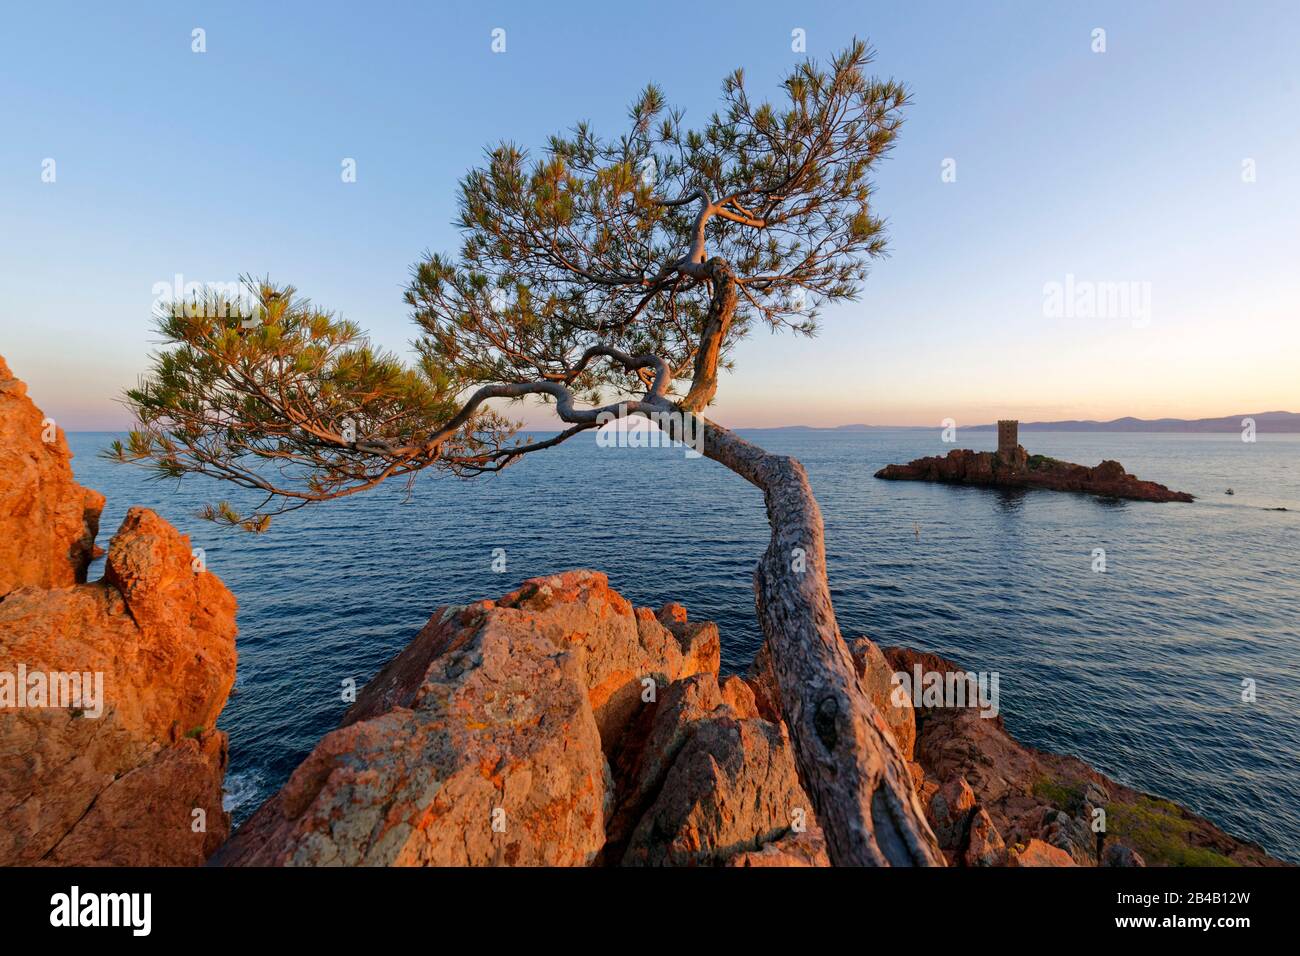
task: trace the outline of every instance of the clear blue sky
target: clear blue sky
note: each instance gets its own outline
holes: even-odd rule
[[[530,4],[172,3],[9,4],[0,33],[0,351],[48,413],[69,429],[116,427],[126,420],[112,399],[145,367],[153,284],[172,280],[227,281],[244,272],[267,273],[368,327],[378,343],[401,351],[414,333],[400,296],[411,264],[427,249],[454,249],[455,182],[490,143],[506,137],[531,147],[581,117],[618,129],[633,93],[653,79],[693,118],[708,114],[725,73],[744,65],[753,91],[770,90],[793,61],[791,30],[805,29],[809,54],[826,57],[858,34],[875,44],[878,70],[907,82],[915,97],[898,147],[878,176],[878,209],[891,221],[892,257],[876,265],[859,302],[827,311],[824,334],[813,342],[759,333],[739,352],[740,370],[723,382],[716,416],[732,425],[981,422],[1003,415],[1035,418],[1228,414],[1300,406],[1300,10],[1296,3],[788,3]],[[1045,315],[1044,286],[1072,275],[1084,282],[1143,282],[1152,303],[1144,319]],[[340,181],[343,158],[357,160],[357,183]],[[193,28],[206,30],[207,53],[190,52]],[[506,53],[491,52],[491,30],[506,29]],[[1106,53],[1093,53],[1092,30],[1106,29]],[[56,160],[56,182],[41,182],[44,159]],[[956,159],[956,182],[941,181],[944,159]],[[1245,159],[1254,160],[1256,181],[1242,182]]]

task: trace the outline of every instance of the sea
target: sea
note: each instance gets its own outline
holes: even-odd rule
[[[1075,755],[1124,784],[1178,802],[1281,858],[1300,864],[1300,435],[1083,433],[1021,431],[1028,452],[1090,465],[1115,458],[1134,474],[1198,496],[1194,504],[1129,502],[1041,490],[1015,491],[875,479],[879,467],[961,447],[992,450],[997,433],[959,430],[957,446],[945,443],[940,429],[762,429],[740,433],[771,451],[796,456],[806,466],[825,518],[830,584],[842,633],[939,653],[969,669],[999,674],[1000,710],[1013,736],[1040,749]],[[158,482],[139,469],[97,457],[114,434],[69,434],[78,480],[108,495],[99,542],[105,545],[130,505],[150,506],[188,535],[239,601],[238,677],[219,724],[231,737],[226,805],[238,823],[270,796],[345,711],[344,682],[363,684],[408,643],[438,606],[500,596],[527,578],[575,568],[599,569],[638,607],[676,601],[721,627],[723,671],[745,671],[760,642],[752,588],[752,570],[769,537],[762,495],[742,479],[688,449],[643,438],[643,447],[621,447],[588,434],[525,458],[499,475],[469,480],[431,475],[281,516],[261,535],[222,528],[195,517],[204,501],[246,501],[237,488],[203,476]]]

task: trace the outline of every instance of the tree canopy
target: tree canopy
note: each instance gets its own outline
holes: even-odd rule
[[[260,531],[273,514],[352,493],[430,468],[467,477],[493,471],[596,425],[601,409],[635,414],[668,399],[696,412],[712,400],[718,368],[728,368],[734,344],[757,326],[814,335],[824,304],[854,298],[870,259],[885,252],[884,222],[873,211],[870,171],[893,144],[908,96],[902,84],[865,75],[872,52],[858,40],[824,66],[808,59],[788,72],[777,103],[752,99],[740,70],[723,80],[720,108],[696,128],[651,84],[632,103],[625,131],[605,139],[583,121],[532,153],[512,143],[499,144],[460,182],[458,254],[430,254],[415,265],[405,296],[419,330],[410,364],[373,346],[357,325],[316,307],[290,287],[247,279],[256,308],[251,322],[216,298],[173,305],[157,322],[164,342],[149,371],[126,397],[138,425],[111,456],[147,464],[160,476],[206,473],[266,494],[261,504],[243,515],[223,503],[206,510],[213,519]],[[507,404],[529,396],[552,402],[567,429],[548,441],[521,442]]]

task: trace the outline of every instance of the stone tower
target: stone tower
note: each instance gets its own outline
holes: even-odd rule
[[[1014,460],[1018,446],[1018,420],[998,420],[998,456],[1006,461]]]

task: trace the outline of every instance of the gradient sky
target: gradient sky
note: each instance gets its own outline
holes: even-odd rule
[[[817,340],[758,333],[737,352],[739,370],[722,381],[714,417],[733,426],[864,423],[924,425],[1127,415],[1197,417],[1300,407],[1300,9],[1294,2],[1208,3],[456,3],[170,3],[9,5],[0,36],[0,350],[43,408],[68,430],[121,427],[127,418],[114,399],[146,367],[153,285],[182,273],[188,281],[229,281],[243,272],[268,274],[369,328],[378,344],[404,351],[414,332],[401,297],[410,267],[426,249],[455,250],[455,183],[488,144],[507,137],[530,147],[582,117],[617,132],[633,94],[652,79],[697,121],[716,105],[721,77],[743,65],[752,92],[769,92],[792,63],[791,30],[806,30],[808,53],[825,58],[858,34],[877,47],[876,71],[906,81],[915,96],[898,147],[878,173],[877,210],[890,220],[891,257],[876,264],[859,301],[827,310]],[[1075,281],[1150,283],[1150,318],[1045,316],[1044,283]],[[357,183],[340,181],[342,158],[356,158]],[[193,28],[206,30],[207,53],[190,52]],[[494,27],[506,29],[506,53],[490,51]],[[57,182],[41,182],[43,159],[56,160]],[[1092,30],[1106,29],[1106,53],[1092,52]],[[940,179],[946,158],[956,160],[956,183]],[[1256,182],[1243,182],[1243,160],[1254,160]]]

